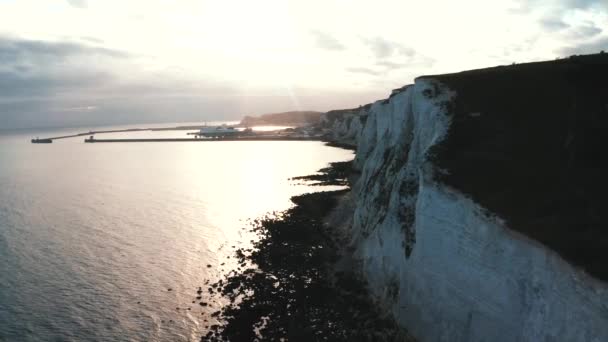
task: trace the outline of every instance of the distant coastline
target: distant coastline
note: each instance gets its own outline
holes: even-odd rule
[[[243,126],[247,127],[254,126],[295,126],[312,125],[318,123],[323,113],[314,111],[291,111],[289,112],[275,113],[256,116],[245,116],[241,121],[238,126]]]

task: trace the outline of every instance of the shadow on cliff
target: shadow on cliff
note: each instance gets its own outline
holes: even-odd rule
[[[608,280],[608,212],[605,208],[608,180],[607,135],[608,125],[608,54],[576,56],[561,60],[499,67],[431,77],[445,83],[458,94],[450,110],[452,117],[452,123],[447,139],[432,151],[434,163],[448,172],[440,180],[469,195],[477,202],[506,220],[509,227],[536,239],[600,279]]]

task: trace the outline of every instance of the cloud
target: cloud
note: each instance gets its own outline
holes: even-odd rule
[[[385,68],[385,70],[392,70],[410,67],[431,67],[435,62],[435,60],[419,53],[414,49],[399,43],[385,39],[381,37],[377,37],[373,38],[362,38],[363,42],[371,51],[376,60],[373,64]]]
[[[198,80],[169,73],[148,73],[138,68],[139,60],[124,52],[101,47],[96,47],[70,42],[38,41],[4,37],[0,36],[0,129],[52,126],[114,124],[131,122],[168,121],[190,121],[201,118],[201,108],[205,108],[215,115],[233,115],[238,112],[239,101],[233,98],[240,91],[232,84],[216,80]]]
[[[389,69],[398,69],[403,68],[408,66],[408,64],[406,63],[396,63],[388,61],[380,61],[376,63],[376,65]]]
[[[422,67],[431,67],[436,61],[431,58],[419,53],[414,49],[402,44],[380,37],[372,38],[361,38],[366,47],[371,51],[373,58],[368,65],[373,65],[377,68],[361,67],[351,67],[344,69],[349,72],[376,76],[385,75],[389,71],[407,68],[416,69]]]
[[[46,63],[62,61],[73,56],[81,56],[100,55],[115,58],[126,58],[130,55],[122,51],[115,50],[99,47],[92,47],[70,42],[52,42],[44,41],[15,39],[4,37],[0,37],[0,64],[26,62],[42,62]]]
[[[90,112],[98,110],[98,107],[93,105],[86,105],[84,106],[68,107],[52,108],[51,111],[60,112],[70,112],[83,113]]]
[[[322,49],[328,50],[339,51],[347,49],[341,42],[332,36],[326,33],[316,30],[314,30],[309,33],[315,38],[316,46]]]
[[[105,41],[101,39],[95,37],[85,36],[81,36],[80,39],[82,39],[84,41],[90,42],[96,44],[103,44]]]
[[[608,37],[602,37],[591,42],[579,44],[574,46],[570,46],[562,48],[557,51],[561,56],[568,56],[578,54],[588,54],[597,53],[601,51],[608,51]]]
[[[393,41],[387,40],[381,37],[376,37],[372,38],[362,38],[362,40],[368,47],[372,52],[374,56],[378,59],[384,59],[392,57],[413,57],[418,53],[414,49],[399,43]]]
[[[353,73],[358,73],[376,76],[383,74],[383,72],[381,71],[374,70],[370,68],[360,67],[349,67],[351,68],[346,68],[347,71]]]
[[[387,70],[393,70],[406,68],[431,67],[436,61],[429,57],[418,54],[411,57],[404,57],[397,59],[393,59],[399,61],[399,62],[384,60],[377,61],[375,65],[383,67]]]
[[[376,58],[383,58],[390,57],[395,50],[395,46],[390,42],[382,38],[377,38],[365,39],[364,41],[369,47],[372,51],[375,54]]]
[[[588,9],[586,8],[597,7],[603,7],[607,9],[608,5],[605,0],[565,0],[565,4],[575,8]]]
[[[113,60],[128,60],[129,55],[121,51],[99,47],[95,47],[69,42],[58,42],[18,39],[19,38],[0,37],[0,101],[17,101],[39,97],[49,96],[71,90],[83,90],[105,84],[113,78],[110,71],[101,69],[98,65],[100,61],[109,62]]]
[[[570,27],[571,26],[560,19],[551,17],[546,17],[542,19],[541,19],[540,23],[543,28],[547,31],[551,31],[550,32],[562,30]]]
[[[86,8],[87,6],[87,1],[85,0],[67,0],[68,3],[72,6],[78,8]]]
[[[603,32],[603,30],[592,23],[590,23],[580,26],[574,27],[567,33],[569,38],[576,39],[587,39],[595,36]]]
[[[538,8],[546,8],[547,6],[557,8],[564,10],[581,9],[585,10],[590,9],[599,9],[608,10],[608,1],[604,0],[518,0],[519,7],[513,10],[515,13],[526,13]]]
[[[91,71],[81,71],[77,73],[67,74],[60,74],[52,72],[45,73],[41,72],[34,73],[15,70],[0,72],[0,100],[20,100],[30,98],[56,94],[72,90],[83,90],[90,87],[102,85],[108,82],[111,78],[110,74]]]
[[[604,31],[592,21],[586,21],[572,25],[565,22],[562,19],[563,14],[561,12],[557,12],[550,15],[546,15],[540,20],[540,24],[544,31],[549,33],[553,33],[558,31],[566,37],[573,39],[583,39],[592,37]]]
[[[362,38],[363,42],[367,45],[376,59],[376,65],[389,69],[397,69],[406,67],[416,63],[415,61],[420,57],[415,50],[402,44],[379,37],[373,38]]]

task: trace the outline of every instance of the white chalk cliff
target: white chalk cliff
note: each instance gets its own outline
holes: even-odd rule
[[[451,171],[440,168],[433,160],[434,146],[441,144],[449,133],[453,122],[452,103],[459,93],[438,79],[425,77],[391,95],[389,99],[376,102],[370,107],[335,120],[332,125],[336,137],[355,142],[358,148],[353,166],[360,173],[350,195],[352,211],[343,211],[343,228],[350,241],[350,245],[373,294],[401,325],[422,341],[608,341],[608,286],[565,260],[557,253],[532,239],[511,229],[502,218],[457,189],[437,180],[438,176]],[[471,120],[482,114],[472,113]],[[357,120],[363,114],[367,120]]]

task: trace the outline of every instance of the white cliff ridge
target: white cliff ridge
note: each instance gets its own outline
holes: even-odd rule
[[[421,341],[608,341],[608,286],[571,265],[550,249],[508,228],[505,222],[463,193],[436,180],[436,176],[449,171],[439,169],[432,161],[433,147],[441,143],[448,133],[453,119],[449,108],[457,93],[434,78],[418,78],[414,84],[365,109],[366,120],[348,119],[358,125],[334,122],[333,126],[339,128],[338,136],[347,136],[358,144],[354,167],[361,173],[350,195],[354,209],[343,228],[350,240],[350,245],[373,294],[397,320]]]

